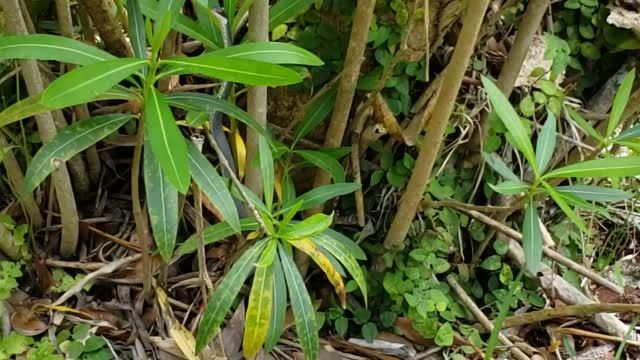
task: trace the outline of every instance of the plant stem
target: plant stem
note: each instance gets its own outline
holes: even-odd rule
[[[192,187],[196,212],[196,231],[198,235],[198,243],[197,254],[199,275],[201,282],[202,297],[206,306],[206,301],[213,290],[213,285],[207,269],[205,247],[203,230],[204,228],[204,222],[202,204],[202,192],[194,181]],[[197,147],[201,153],[204,141],[204,136],[195,133],[191,138],[192,143]]]
[[[260,168],[253,165],[259,148],[258,144],[260,135],[252,129],[247,129],[246,145],[247,159],[247,165],[244,179],[248,188],[261,198],[264,189]],[[249,13],[249,40],[253,42],[265,42],[269,40],[269,0],[254,0]],[[264,86],[248,87],[247,109],[248,113],[254,118],[259,125],[266,128],[267,124],[267,87]]]
[[[446,86],[442,88],[438,98],[438,105],[429,123],[426,131],[431,141],[425,141],[422,145],[413,171],[404,194],[400,202],[399,207],[384,242],[385,249],[391,249],[402,245],[421,201],[426,187],[430,179],[432,170],[436,160],[439,150],[444,138],[444,134],[449,118],[454,107],[458,92],[475,47],[475,42],[490,0],[478,0],[468,2],[462,28],[443,82]]]
[[[503,328],[515,327],[532,324],[558,318],[581,316],[588,316],[600,313],[629,313],[640,314],[640,304],[621,304],[615,303],[611,304],[591,303],[592,304],[565,305],[561,307],[545,309],[512,316],[506,318],[503,324]]]
[[[66,165],[62,162],[52,173],[51,177],[59,207],[61,216],[62,234],[60,246],[60,252],[63,257],[68,257],[74,253],[77,245],[79,220],[74,195]],[[43,93],[44,83],[37,62],[33,60],[20,60],[21,71],[29,94],[33,96]],[[0,0],[5,13],[13,15],[6,18],[7,24],[11,32],[17,35],[24,35],[28,34],[18,0]],[[56,127],[50,111],[35,116],[36,121],[41,139],[45,143],[51,141],[57,133]]]

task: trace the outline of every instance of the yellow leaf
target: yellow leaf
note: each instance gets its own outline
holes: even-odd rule
[[[82,315],[87,317],[88,318],[94,318],[91,314],[72,308],[64,306],[58,305],[36,304],[33,308],[34,311],[38,308],[42,307],[47,309],[52,310],[68,313],[72,313]]]
[[[261,235],[261,230],[255,230],[247,235],[246,238],[248,241],[253,240],[257,238]]]
[[[246,147],[244,142],[240,134],[237,131],[235,134],[235,149],[238,169],[239,175],[239,179],[243,179],[245,173],[246,167]]]
[[[246,358],[251,359],[260,351],[265,341],[269,326],[272,308],[273,288],[273,266],[259,266],[256,269],[250,294],[245,323],[245,328],[243,342],[243,351]],[[262,257],[268,256],[266,250]]]
[[[346,309],[346,293],[343,281],[340,275],[336,270],[331,262],[324,254],[319,251],[314,243],[308,238],[299,240],[289,241],[290,244],[311,257],[314,261],[323,271],[333,286],[340,301],[342,307]]]
[[[196,360],[198,359],[195,353],[195,347],[196,341],[192,333],[187,329],[179,322],[174,322],[169,331],[170,335],[173,339],[178,347],[185,357],[189,360]]]
[[[283,167],[277,166],[276,170],[274,187],[278,201],[282,204],[283,203],[282,192],[282,177],[283,173],[282,168]]]

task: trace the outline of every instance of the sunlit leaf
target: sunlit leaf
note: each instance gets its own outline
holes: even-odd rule
[[[237,232],[240,232],[240,224],[239,215],[234,201],[228,188],[226,183],[211,164],[193,144],[189,143],[188,148],[188,156],[191,175],[202,192],[208,197],[211,202],[220,213],[225,221]]]
[[[127,58],[121,58],[88,65],[73,70],[63,75],[51,83],[44,91],[42,95],[42,103],[46,106],[52,108],[60,108],[80,104],[93,100],[99,95],[109,90],[121,81],[131,75],[149,61],[146,60]]]
[[[490,101],[493,106],[493,110],[498,116],[508,131],[514,143],[513,145],[523,154],[532,167],[537,168],[535,161],[535,154],[530,139],[529,135],[524,125],[506,97],[492,81],[483,76],[481,80]]]
[[[628,102],[635,78],[636,69],[634,68],[626,74],[618,90],[614,99],[607,126],[607,136],[612,136],[621,119]]]
[[[542,129],[539,134],[537,143],[535,156],[539,172],[543,173],[551,160],[556,144],[556,119],[552,112],[548,111],[547,119]]]
[[[333,220],[333,215],[328,215],[320,213],[321,214],[315,214],[301,221],[293,223],[280,231],[279,236],[288,240],[295,240],[309,237],[325,231],[331,224]]]
[[[319,151],[309,150],[296,150],[295,153],[299,155],[307,161],[316,166],[328,172],[333,178],[335,183],[341,183],[345,181],[345,171],[339,161],[331,156]]]
[[[539,219],[535,205],[531,199],[525,211],[525,216],[523,226],[523,246],[525,257],[525,267],[531,274],[536,275],[540,268],[542,260],[542,250],[543,244],[542,233],[540,228]]]
[[[231,59],[220,56],[215,56],[211,54],[207,54],[199,56],[187,58],[183,57],[165,59],[160,62],[181,69],[175,73],[196,73],[219,79],[248,85],[261,86],[278,86],[289,85],[299,83],[302,79],[298,73],[292,70],[282,66],[258,61],[241,59]]]
[[[263,137],[259,137],[258,141],[259,151],[259,163],[263,186],[263,191],[266,204],[268,208],[271,208],[273,204],[273,198],[275,186],[275,169],[273,157],[271,150],[267,142]]]
[[[221,56],[232,59],[242,59],[259,61],[272,64],[287,64],[296,65],[319,66],[324,64],[322,60],[312,53],[304,49],[289,43],[275,42],[249,42],[238,45],[236,45],[226,48],[217,50],[209,53],[212,56]]]
[[[318,360],[319,340],[315,312],[309,295],[304,283],[304,281],[297,268],[290,254],[280,245],[279,253],[287,285],[295,322],[298,341],[300,344],[307,360]]]
[[[5,36],[0,37],[0,59],[24,59],[47,60],[63,62],[72,64],[85,65],[116,59],[116,57],[102,50],[84,43],[66,37],[43,34],[31,34],[29,35]]]
[[[528,191],[531,185],[521,181],[507,180],[496,185],[488,184],[493,190],[501,194],[508,195],[516,195]]]
[[[640,156],[629,156],[617,158],[607,158],[585,161],[577,163],[556,169],[544,175],[543,178],[576,177],[602,177],[606,178],[615,177],[636,176],[640,175]]]
[[[249,274],[254,270],[254,265],[267,243],[266,241],[260,241],[247,250],[234,264],[229,271],[224,277],[213,294],[209,298],[200,323],[196,339],[196,352],[200,352],[213,338],[219,329],[224,319],[227,312],[231,306]]]
[[[145,138],[143,170],[144,175],[146,199],[150,222],[154,240],[159,253],[163,259],[167,264],[171,259],[175,246],[179,222],[179,211],[178,194],[176,190],[164,175],[151,149],[148,139]]]
[[[613,202],[627,200],[631,198],[632,194],[621,190],[597,186],[585,185],[572,185],[568,186],[559,186],[555,189],[564,194],[571,194],[587,201],[606,202]]]
[[[324,255],[309,238],[298,240],[288,242],[296,248],[308,255],[320,268],[325,274],[330,282],[333,286],[342,307],[346,308],[346,293],[344,283],[340,275],[332,264],[329,258]]]
[[[90,118],[76,122],[60,131],[51,141],[44,144],[35,155],[29,164],[25,177],[25,191],[28,193],[33,191],[56,167],[54,163],[56,160],[67,161],[76,155],[112,133],[134,117],[130,114],[110,114]]]
[[[245,320],[245,324],[243,340],[243,352],[246,358],[250,359],[254,357],[260,350],[265,341],[270,323],[273,297],[273,265],[267,266],[257,266],[254,277],[249,299]],[[262,261],[268,252],[264,251],[260,261]],[[277,244],[277,241],[271,241],[272,244]]]
[[[277,26],[297,17],[299,15],[305,12],[314,2],[314,0],[279,0],[269,9],[269,31],[273,30]]]
[[[175,19],[173,26],[176,30],[196,40],[198,40],[209,47],[214,48],[218,47],[208,36],[208,35],[197,23],[188,17],[179,13],[172,14]],[[138,0],[141,8],[144,14],[153,20],[159,22],[162,20],[163,14],[162,9],[159,9],[159,3],[155,0]]]
[[[146,125],[146,129],[151,145],[151,147],[165,175],[177,190],[182,193],[186,193],[189,187],[191,175],[190,174],[187,144],[176,123],[173,115],[169,107],[160,93],[156,88],[151,88],[146,99],[144,109],[144,117]]]

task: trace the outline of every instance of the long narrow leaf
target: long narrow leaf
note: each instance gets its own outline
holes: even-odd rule
[[[618,137],[614,140],[617,141],[623,141],[631,139],[635,139],[639,137],[640,137],[640,125],[637,125],[625,131]]]
[[[512,172],[506,164],[498,155],[494,153],[490,154],[482,152],[482,156],[486,163],[495,171],[502,176],[505,180],[520,181],[519,177]]]
[[[33,191],[56,167],[54,161],[58,160],[63,161],[67,161],[76,155],[112,133],[134,117],[130,114],[110,114],[90,118],[77,122],[63,129],[55,136],[53,140],[43,145],[33,158],[30,163],[25,176],[25,191],[28,193]]]
[[[208,226],[203,230],[204,244],[207,245],[223,240],[237,233],[237,231],[230,226],[226,221]],[[187,239],[184,243],[180,244],[176,251],[176,255],[179,257],[195,252],[197,250],[198,234],[194,234]],[[240,225],[241,231],[253,231],[258,229],[258,224],[256,220],[252,218],[246,218],[241,220],[240,221]]]
[[[147,51],[145,26],[143,14],[138,0],[127,0],[126,5],[127,9],[128,27],[128,31],[134,53],[135,56],[140,59],[147,59]]]
[[[176,73],[197,73],[219,79],[248,85],[261,86],[278,86],[289,85],[299,83],[302,79],[298,73],[282,66],[253,60],[235,59],[230,59],[225,57],[207,54],[196,57],[186,58],[170,58],[160,62],[164,64],[174,66],[181,70]]]
[[[314,3],[314,0],[280,0],[270,8],[269,15],[269,29],[270,31],[279,25],[284,23],[287,21],[295,18],[306,11],[310,5]]]
[[[47,60],[63,62],[72,64],[85,65],[116,59],[116,57],[108,53],[97,48],[75,40],[61,36],[41,34],[32,34],[30,35],[4,36],[0,37],[0,60],[9,59],[24,59]]]
[[[219,47],[208,37],[206,32],[193,20],[182,14],[177,13],[172,15],[175,19],[173,26],[176,30],[196,40],[200,41],[207,46],[213,48]],[[141,8],[144,14],[156,22],[161,22],[164,13],[159,8],[159,3],[155,0],[139,0]]]
[[[163,260],[167,263],[170,261],[175,247],[179,221],[179,211],[178,194],[176,190],[164,175],[151,149],[148,139],[146,139],[144,150],[144,167],[143,171],[145,184],[146,199],[150,222],[154,240],[159,253]]]
[[[569,115],[569,116],[585,133],[601,142],[604,140],[604,137],[588,123],[589,122],[585,119],[572,108],[570,107],[565,107],[565,109]]]
[[[257,266],[254,277],[252,287],[250,292],[245,321],[245,326],[243,340],[243,353],[247,359],[253,358],[260,350],[265,341],[270,323],[273,298],[273,264],[266,266]],[[260,261],[262,261],[268,252],[264,251]]]
[[[506,97],[502,92],[492,81],[485,77],[482,77],[482,82],[488,97],[493,107],[493,109],[509,132],[514,142],[514,146],[523,154],[531,166],[536,170],[535,154],[528,134],[520,118],[515,111]]]
[[[254,269],[254,265],[267,243],[266,241],[260,241],[247,250],[234,264],[230,270],[225,276],[209,299],[200,323],[196,339],[196,352],[200,352],[209,342],[214,336],[219,329],[224,319],[226,314],[243,285],[246,279]]]
[[[178,127],[171,111],[160,92],[152,87],[145,102],[144,115],[146,123],[146,130],[148,133],[152,149],[162,169],[167,177],[179,192],[186,193],[189,187],[190,181],[190,175],[187,144]]]
[[[525,216],[523,226],[523,246],[525,258],[525,267],[531,274],[536,275],[539,270],[542,259],[542,250],[543,246],[542,233],[540,227],[538,213],[532,200],[530,200],[525,211]]]
[[[332,255],[345,267],[360,289],[363,295],[365,302],[365,306],[368,302],[367,296],[368,294],[366,281],[363,273],[356,259],[349,248],[326,233],[319,234],[312,236],[313,242],[324,249]]]
[[[553,113],[549,110],[547,119],[539,135],[536,147],[536,152],[535,156],[539,172],[543,173],[548,165],[553,155],[556,145],[556,119]]]
[[[194,1],[192,2],[197,17],[198,23],[203,31],[207,34],[207,37],[211,39],[213,43],[215,43],[217,48],[221,48],[224,47],[224,41],[222,36],[221,25],[219,21],[213,13],[209,7],[206,1],[198,0],[200,1]]]
[[[258,141],[259,151],[259,162],[263,186],[263,192],[267,208],[271,208],[273,204],[273,199],[275,183],[275,169],[273,156],[270,148],[265,138],[260,137]]]
[[[314,165],[326,171],[331,175],[335,183],[341,183],[345,181],[345,172],[342,166],[339,161],[329,155],[319,151],[309,150],[298,150],[294,152],[299,155],[304,159]]]
[[[291,224],[280,230],[279,235],[283,238],[289,240],[296,240],[310,237],[326,230],[331,224],[333,220],[333,214],[329,215],[319,213],[321,214],[315,214],[299,222],[291,222]]]
[[[284,325],[287,305],[287,296],[285,279],[280,256],[276,252],[273,264],[273,271],[274,275],[273,280],[273,290],[272,294],[273,298],[272,305],[272,315],[271,317],[264,347],[266,351],[272,351],[273,348],[277,343],[282,333]]]
[[[546,182],[542,182],[543,185],[546,191],[565,214],[580,230],[588,234],[591,233],[590,232],[582,220],[571,207],[564,199],[563,195],[561,194],[550,185]]]
[[[323,233],[342,244],[348,251],[353,257],[359,260],[366,260],[367,258],[365,252],[359,247],[355,241],[339,232],[329,228],[324,231]]]
[[[603,177],[607,178],[614,177],[637,176],[640,175],[640,156],[628,156],[617,158],[605,158],[581,162],[556,169],[544,175],[543,178],[578,177]]]
[[[323,121],[326,119],[331,112],[335,104],[337,93],[337,88],[333,88],[327,92],[310,104],[298,126],[296,128],[293,144],[295,144],[315,128]]]
[[[232,59],[240,59],[253,60],[273,64],[285,64],[298,65],[319,66],[324,64],[322,60],[312,53],[304,49],[289,43],[273,42],[249,42],[210,52],[208,56],[221,56]]]
[[[295,200],[303,202],[299,210],[306,210],[320,205],[333,198],[351,193],[357,190],[361,186],[355,183],[340,183],[336,184],[327,185],[315,188],[303,194]]]
[[[319,340],[315,312],[303,279],[294,263],[291,255],[287,253],[283,247],[279,245],[279,253],[289,292],[289,296],[294,317],[298,339],[307,360],[317,360],[319,351]]]
[[[191,170],[191,175],[198,186],[209,199],[223,217],[223,218],[236,232],[240,232],[241,227],[237,208],[226,183],[207,159],[198,150],[193,144],[189,143],[188,150],[189,166]]]
[[[615,96],[611,111],[607,128],[607,135],[608,137],[612,136],[619,123],[625,109],[627,105],[631,92],[635,78],[636,69],[635,68],[627,73],[620,86]]]
[[[508,195],[516,195],[528,191],[531,185],[520,181],[509,180],[500,183],[496,185],[489,184],[490,187],[495,191],[501,194]]]
[[[632,194],[621,190],[597,186],[583,185],[572,185],[570,186],[560,186],[555,188],[561,193],[566,194],[571,194],[587,201],[606,202],[612,202],[628,200],[632,197]]]
[[[330,282],[333,286],[342,307],[346,308],[346,290],[341,276],[332,264],[331,260],[324,255],[309,238],[288,242],[290,244],[306,254],[316,263],[325,274]]]
[[[52,108],[60,108],[84,103],[92,100],[101,94],[109,90],[121,81],[131,75],[148,62],[147,60],[126,58],[121,58],[83,66],[65,74],[50,84],[43,93],[42,98],[42,103],[46,106]]]

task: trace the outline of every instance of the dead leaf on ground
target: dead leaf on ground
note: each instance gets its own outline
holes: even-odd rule
[[[229,360],[241,359],[244,357],[240,351],[244,332],[245,314],[245,306],[243,301],[240,304],[229,321],[227,326],[223,329],[220,336],[221,336],[225,354]]]

